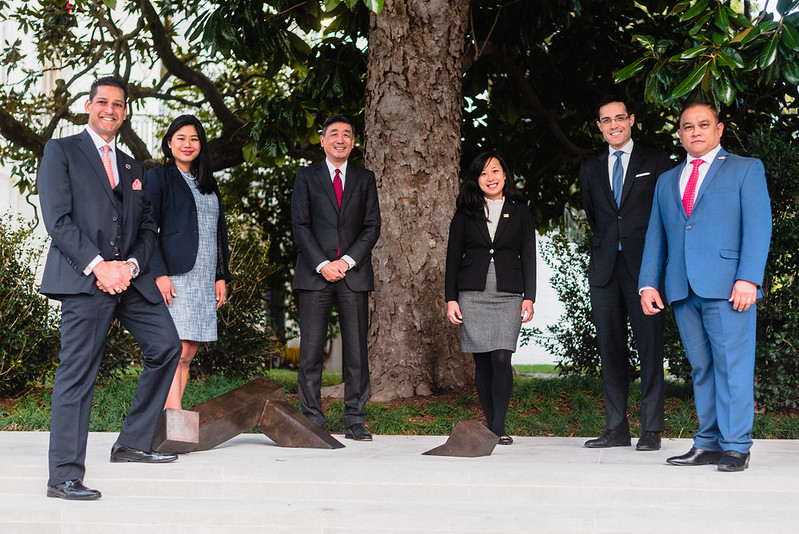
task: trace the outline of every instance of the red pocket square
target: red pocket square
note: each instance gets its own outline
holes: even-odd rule
[[[136,179],[132,184],[132,190],[140,190],[142,189],[142,185],[140,180],[138,179]]]

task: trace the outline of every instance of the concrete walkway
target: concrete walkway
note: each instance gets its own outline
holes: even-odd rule
[[[376,436],[372,443],[356,443],[337,436],[347,448],[330,450],[279,448],[261,434],[240,435],[213,450],[182,455],[176,463],[159,465],[111,464],[107,459],[117,434],[97,433],[90,434],[85,483],[104,492],[100,501],[74,502],[46,498],[48,432],[0,432],[0,533],[192,533],[476,533],[480,532],[589,533],[794,533],[799,531],[799,441],[765,440],[754,443],[750,468],[744,473],[720,473],[713,467],[677,467],[665,465],[665,458],[688,451],[690,439],[664,440],[662,451],[643,453],[627,447],[602,450],[582,448],[583,438],[517,438],[513,446],[496,448],[490,457],[464,458],[421,456],[423,452],[443,443],[445,436]]]

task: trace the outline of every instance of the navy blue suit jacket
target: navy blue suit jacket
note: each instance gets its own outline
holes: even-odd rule
[[[122,199],[120,203],[110,185],[98,151],[89,133],[84,131],[79,134],[59,139],[51,139],[46,143],[38,177],[38,186],[44,224],[52,240],[48,253],[40,291],[50,298],[59,299],[69,295],[94,294],[99,291],[94,274],[84,275],[83,271],[98,254],[105,260],[126,260],[133,256],[139,263],[141,274],[130,282],[148,301],[158,304],[162,299],[153,278],[148,271],[148,265],[156,244],[157,230],[146,189],[145,168],[117,147],[116,156],[120,182],[117,187]]]
[[[199,243],[199,230],[196,205],[191,191],[175,164],[148,170],[148,190],[152,206],[153,217],[159,229],[159,239],[150,264],[154,277],[187,273],[195,264]],[[230,280],[229,263],[229,246],[223,206],[218,192],[214,192],[219,206],[219,213],[217,225],[217,255],[216,280]]]
[[[611,187],[608,169],[609,150],[583,162],[580,171],[580,192],[582,205],[592,232],[591,243],[591,255],[588,274],[589,283],[593,286],[604,286],[610,281],[618,255],[618,246],[621,241],[624,261],[630,273],[635,277],[639,273],[654,191],[659,176],[674,166],[664,151],[634,143],[627,169],[623,186],[621,204],[617,207]]]

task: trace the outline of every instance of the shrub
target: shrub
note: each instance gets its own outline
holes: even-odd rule
[[[799,405],[799,289],[796,278],[799,268],[799,233],[796,226],[799,220],[799,155],[794,134],[777,126],[751,133],[746,139],[748,152],[751,156],[760,158],[765,167],[772,207],[773,228],[770,252],[764,283],[765,297],[758,302],[758,341],[755,372],[755,398],[760,407],[769,410],[796,409]]]
[[[59,316],[57,310],[50,306],[47,299],[39,294],[36,279],[36,270],[45,247],[44,243],[33,235],[33,224],[20,218],[14,219],[4,215],[0,219],[0,394],[11,395],[20,393],[42,381],[54,369],[59,350]]]
[[[546,333],[538,327],[527,328],[522,331],[522,345],[534,341],[556,357],[559,373],[563,375],[580,374],[601,376],[600,359],[592,313],[587,275],[590,256],[585,236],[588,230],[584,221],[576,220],[569,232],[562,228],[541,241],[540,252],[543,259],[556,272],[550,281],[565,309],[558,324],[548,326]],[[683,379],[690,379],[690,367],[686,361],[671,309],[667,307],[666,323],[664,334],[664,355],[670,374]],[[628,324],[629,363],[630,379],[639,377],[639,360],[632,333]]]
[[[230,266],[232,280],[228,285],[228,301],[218,312],[218,342],[202,345],[192,364],[192,370],[201,375],[214,375],[238,378],[246,378],[265,373],[276,364],[281,352],[269,326],[269,317],[267,301],[269,275],[275,270],[268,260],[269,243],[262,240],[260,231],[248,218],[240,214],[229,213],[227,219],[231,253]]]

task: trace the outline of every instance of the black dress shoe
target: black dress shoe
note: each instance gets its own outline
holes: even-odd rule
[[[110,455],[110,461],[113,463],[132,462],[151,463],[165,463],[177,460],[178,455],[173,453],[168,453],[148,452],[123,446],[115,442]]]
[[[748,466],[750,457],[750,453],[742,453],[730,450],[728,451],[724,451],[718,463],[718,470],[725,472],[737,472],[745,470]]]
[[[503,435],[499,438],[498,443],[500,445],[511,445],[513,442],[513,438],[508,435]]]
[[[47,497],[55,498],[59,498],[67,500],[96,500],[101,498],[101,493],[97,490],[91,489],[84,486],[81,480],[71,480],[58,484],[52,486],[48,486],[47,491]]]
[[[661,449],[661,441],[660,432],[650,431],[644,431],[636,444],[636,451],[655,451]]]
[[[616,429],[605,429],[600,437],[586,441],[583,447],[592,448],[604,448],[626,446],[631,446],[631,440],[628,427],[624,428]]]
[[[692,447],[688,453],[678,456],[668,458],[666,462],[672,465],[685,466],[712,465],[718,464],[722,456],[722,451],[707,451]]]
[[[346,428],[345,433],[345,438],[350,439],[357,441],[372,441],[373,438],[371,433],[367,430],[364,424],[360,423],[356,423]]]

